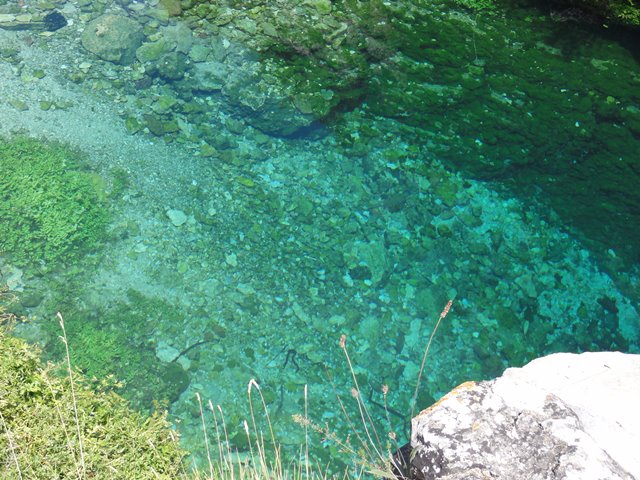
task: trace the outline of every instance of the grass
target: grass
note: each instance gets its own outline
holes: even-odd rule
[[[113,382],[107,379],[96,385],[72,369],[69,360],[65,366],[42,363],[36,348],[8,334],[9,322],[16,320],[0,307],[0,316],[4,324],[0,332],[0,479],[50,479],[55,478],[76,479],[103,478],[128,480],[161,479],[172,480],[189,478],[182,462],[187,453],[182,450],[165,414],[160,412],[145,416],[130,409],[125,400],[112,391]]]
[[[130,479],[243,480],[273,479],[318,480],[345,478],[361,478],[367,475],[388,479],[405,478],[403,459],[394,453],[399,450],[396,432],[392,431],[387,404],[388,387],[382,389],[386,422],[384,435],[380,434],[382,427],[375,422],[361,390],[347,346],[347,338],[343,335],[339,341],[351,378],[351,396],[358,416],[353,418],[331,379],[341,413],[352,433],[343,439],[327,425],[321,427],[309,417],[306,385],[304,391],[304,411],[293,416],[293,421],[305,429],[305,439],[296,458],[286,461],[273,429],[266,402],[259,384],[253,379],[246,385],[250,416],[243,424],[249,452],[240,452],[232,448],[222,407],[205,402],[197,394],[207,465],[198,467],[179,446],[177,435],[171,428],[164,414],[158,413],[145,417],[131,410],[123,399],[109,390],[108,385],[97,389],[72,368],[64,319],[57,313],[66,355],[63,374],[53,365],[42,366],[34,349],[0,330],[0,453],[0,478],[34,479],[69,478],[84,480],[91,478]],[[353,466],[340,473],[330,472],[330,465],[315,465],[309,453],[310,437],[318,433],[324,441],[333,442],[352,460]],[[451,308],[450,301],[440,315],[426,346],[411,405],[413,410],[431,344],[438,327]],[[7,324],[15,320],[0,304],[0,323]]]

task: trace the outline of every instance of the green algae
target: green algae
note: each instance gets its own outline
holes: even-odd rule
[[[131,289],[125,298],[115,304],[97,307],[93,310],[83,309],[63,300],[58,301],[58,306],[66,311],[65,321],[72,363],[78,367],[87,378],[103,379],[110,376],[122,383],[120,394],[136,408],[143,411],[153,411],[156,405],[168,405],[176,400],[189,384],[189,374],[175,361],[160,361],[156,355],[154,339],[158,329],[166,330],[167,339],[171,337],[170,331],[175,331],[182,325],[184,314],[180,308],[158,298],[149,298]],[[45,324],[53,341],[47,353],[58,360],[64,353],[61,345],[56,342],[55,324]]]
[[[0,224],[4,232],[0,240],[0,249],[18,265],[33,264],[43,261],[53,263],[69,260],[84,252],[96,249],[103,240],[109,216],[104,205],[104,184],[98,176],[81,170],[82,156],[62,145],[25,138],[18,138],[10,140],[0,140]]]

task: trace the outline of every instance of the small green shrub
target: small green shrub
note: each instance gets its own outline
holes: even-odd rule
[[[20,137],[9,140],[0,139],[0,230],[0,253],[8,255],[15,264],[24,265],[40,261],[57,262],[65,260],[79,252],[95,248],[103,236],[108,217],[107,212],[101,200],[105,196],[96,175],[80,171],[80,155],[65,146],[29,138]]]
[[[164,415],[158,413],[146,417],[130,409],[122,398],[104,387],[93,385],[76,373],[73,377],[75,392],[71,389],[69,377],[53,374],[51,365],[43,367],[34,348],[0,330],[0,478],[50,479],[57,478],[137,479],[171,479],[186,478],[182,465],[185,453],[179,446]],[[78,419],[76,424],[73,405],[77,405]],[[77,424],[82,442],[82,449],[78,443]],[[80,466],[83,459],[84,469]]]

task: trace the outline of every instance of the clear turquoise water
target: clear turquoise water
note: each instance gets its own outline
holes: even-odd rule
[[[280,440],[291,453],[303,442],[304,432],[290,417],[303,411],[306,384],[310,418],[346,437],[349,430],[334,393],[338,392],[353,413],[350,372],[337,342],[344,333],[360,386],[383,438],[392,429],[405,441],[412,397],[426,341],[448,299],[454,304],[436,335],[418,398],[418,408],[424,408],[462,381],[490,378],[541,355],[558,351],[639,350],[638,267],[640,68],[629,36],[553,21],[536,9],[511,10],[507,17],[425,5],[410,24],[388,12],[393,32],[350,47],[366,65],[333,67],[346,78],[318,78],[323,71],[298,44],[296,56],[254,52],[246,34],[190,23],[164,25],[133,10],[110,9],[146,25],[146,44],[165,40],[176,43],[163,59],[124,67],[98,59],[79,45],[77,29],[99,14],[98,3],[67,12],[75,24],[35,43],[29,54],[3,57],[5,78],[25,87],[26,112],[11,104],[3,111],[13,130],[68,141],[88,152],[87,167],[104,177],[112,223],[101,249],[62,265],[20,265],[19,295],[40,298],[16,308],[31,318],[17,332],[42,344],[53,357],[60,354],[53,312],[64,312],[75,363],[89,375],[113,374],[126,383],[122,393],[142,410],[165,405],[189,449],[203,453],[196,393],[224,409],[234,446],[247,450],[242,421],[247,417],[247,384],[252,377],[260,384]],[[268,79],[252,70],[268,63],[284,69],[281,57],[292,63],[289,98],[264,88]],[[73,92],[75,106],[50,110],[38,106],[44,97],[37,81],[57,81]],[[44,51],[63,59],[40,80],[25,79]],[[72,117],[81,124],[93,121],[82,99],[99,115],[82,140],[63,128]],[[314,455],[322,461],[340,456],[336,445],[313,438]],[[290,132],[335,99],[342,99],[334,112],[304,128]],[[389,386],[390,426],[381,407],[381,386]],[[16,276],[9,251],[3,263],[3,281]],[[67,93],[50,87],[45,101]],[[214,81],[205,75],[212,64],[218,69]],[[358,70],[359,79],[349,82],[346,73]],[[62,121],[63,129],[42,127]]]

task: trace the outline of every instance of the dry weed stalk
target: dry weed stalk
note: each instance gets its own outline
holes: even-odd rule
[[[249,399],[250,413],[255,434],[258,435],[258,428],[257,428],[251,395],[252,390],[256,389],[258,393],[265,413],[275,455],[275,459],[273,465],[274,470],[269,469],[266,463],[266,454],[264,450],[264,443],[261,432],[260,435],[260,441],[256,441],[256,445],[258,449],[262,468],[265,475],[271,474],[275,474],[277,478],[282,478],[282,460],[280,454],[280,448],[275,438],[272,425],[267,406],[260,388],[257,382],[253,379],[251,379],[248,385],[248,395]]]
[[[0,411],[0,419],[4,428],[7,438],[12,458],[15,464],[18,475],[19,480],[22,480],[22,474],[17,456],[15,447],[12,439],[12,435],[5,421],[4,417]]]
[[[57,316],[63,335],[60,337],[65,347],[66,360],[69,377],[75,423],[76,423],[76,432],[78,440],[80,462],[81,468],[79,477],[82,479],[86,479],[86,470],[82,436],[79,418],[72,369],[66,333],[64,324],[64,320],[60,312],[57,312]]]
[[[210,475],[213,479],[213,464],[211,458],[210,449],[207,430],[203,410],[200,394],[196,392],[196,397],[198,402],[200,413],[201,420],[206,451]]]
[[[411,411],[410,418],[414,418],[415,408],[417,398],[422,376],[428,355],[433,339],[437,331],[442,320],[446,317],[450,310],[453,304],[453,300],[449,300],[440,314],[439,318],[433,330],[432,331],[425,349],[420,368],[413,397],[411,403]]]
[[[78,478],[82,478],[81,474],[82,470],[79,465],[77,455],[75,450],[73,447],[68,429],[60,408],[59,402],[57,398],[48,376],[43,374],[42,377],[47,385],[51,393],[55,408],[61,425],[65,436],[67,447],[72,456]]]
[[[348,436],[346,441],[342,441],[328,426],[321,427],[309,419],[306,410],[304,415],[294,415],[293,418],[295,422],[305,427],[305,433],[309,427],[323,436],[324,440],[333,441],[341,450],[354,458],[358,458],[361,465],[370,473],[377,476],[396,480],[397,472],[401,472],[405,469],[397,462],[402,461],[391,453],[391,444],[395,452],[400,450],[395,433],[392,428],[387,401],[389,389],[388,385],[382,386],[383,404],[387,424],[389,428],[388,437],[390,441],[385,448],[380,440],[376,427],[362,395],[353,364],[347,349],[346,335],[341,335],[339,344],[345,356],[353,384],[351,395],[356,401],[360,417],[360,423],[365,432],[364,436],[360,434],[345,407],[343,402],[329,373],[327,373],[334,390],[343,415],[348,425],[363,449],[359,452],[350,444]],[[425,366],[434,337],[442,321],[447,316],[454,302],[449,300],[440,314],[435,326],[432,331],[424,351],[417,379],[414,393],[411,400],[411,418],[413,418],[416,401]]]

